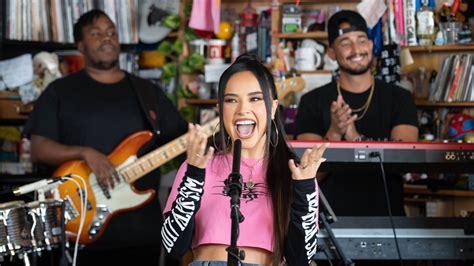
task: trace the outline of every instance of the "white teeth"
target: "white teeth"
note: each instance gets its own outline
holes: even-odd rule
[[[237,121],[236,124],[237,125],[251,125],[255,124],[255,122],[251,120],[239,120],[241,121]]]

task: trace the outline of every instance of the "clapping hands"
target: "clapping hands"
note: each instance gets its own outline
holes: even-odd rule
[[[331,140],[340,140],[344,138],[349,140],[358,136],[354,122],[357,118],[357,115],[352,115],[352,110],[349,105],[345,103],[341,95],[338,95],[337,100],[332,102],[330,109],[331,115],[331,124],[327,134],[327,138]]]

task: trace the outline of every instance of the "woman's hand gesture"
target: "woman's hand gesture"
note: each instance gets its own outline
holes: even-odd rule
[[[189,127],[187,139],[187,163],[194,166],[202,169],[206,167],[209,160],[213,155],[214,151],[214,147],[210,147],[206,153],[207,141],[208,137],[203,131],[200,125],[189,124]]]
[[[318,144],[314,145],[312,149],[306,149],[302,157],[299,165],[295,164],[294,160],[289,160],[289,167],[292,173],[292,179],[299,180],[310,179],[315,177],[318,169],[322,162],[326,161],[326,159],[322,157],[324,152],[329,145],[329,143],[322,144]]]

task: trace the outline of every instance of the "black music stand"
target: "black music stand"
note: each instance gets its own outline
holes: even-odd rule
[[[337,222],[337,217],[333,211],[329,203],[322,192],[321,188],[319,188],[319,201],[323,208],[319,208],[319,217],[320,225],[323,225],[327,233],[330,240],[334,246],[339,257],[342,262],[347,266],[353,266],[356,264],[349,258],[347,258],[332,230],[330,223]],[[327,217],[325,212],[329,215]],[[330,257],[327,258],[330,260]]]

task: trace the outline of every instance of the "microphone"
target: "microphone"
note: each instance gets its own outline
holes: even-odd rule
[[[233,158],[233,162],[232,173],[235,173],[240,174],[240,166],[241,148],[241,141],[240,139],[236,139],[234,143],[233,150],[234,148]]]
[[[17,196],[23,195],[28,193],[42,189],[49,186],[54,183],[63,181],[63,177],[51,177],[53,178],[48,178],[44,179],[28,184],[13,189],[13,193]],[[59,184],[60,183],[56,184],[59,185]]]
[[[240,250],[237,246],[237,242],[239,235],[239,223],[244,222],[244,217],[240,211],[240,199],[242,191],[242,177],[240,173],[240,161],[242,144],[240,139],[235,139],[233,147],[233,160],[232,171],[229,176],[225,183],[225,189],[227,194],[230,198],[230,202],[231,230],[231,239],[230,246],[226,250],[228,253],[227,265],[234,266],[240,265],[239,261],[245,260],[245,250]]]
[[[229,176],[225,183],[227,195],[231,197],[234,203],[239,203],[239,201],[242,189],[242,183],[241,181],[242,177],[240,174],[240,168],[241,146],[241,141],[242,140],[238,139],[234,141],[233,150],[233,158],[232,171]]]

